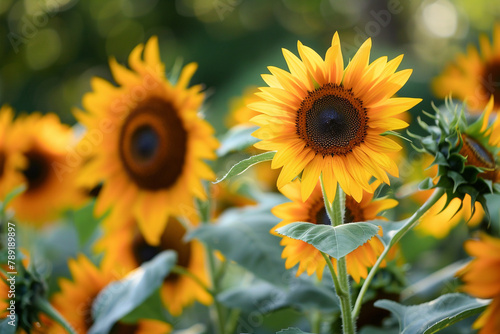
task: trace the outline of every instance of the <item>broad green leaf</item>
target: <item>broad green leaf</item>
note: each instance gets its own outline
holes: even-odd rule
[[[379,300],[375,302],[375,306],[388,310],[394,314],[398,319],[400,326],[400,334],[429,334],[434,333],[466,318],[482,312],[490,301],[473,298],[464,294],[456,293],[441,296],[433,301],[417,305],[409,306],[405,306],[389,300]]]
[[[172,323],[174,320],[173,316],[169,314],[163,303],[161,299],[160,291],[159,289],[154,292],[136,308],[125,316],[119,320],[125,323],[135,323],[142,319],[150,319],[169,322],[167,323]]]
[[[4,201],[0,203],[0,210],[3,212],[10,202],[16,197],[26,190],[26,184],[25,186],[24,184],[17,187],[10,192],[6,195]]]
[[[241,174],[249,168],[254,165],[261,162],[268,161],[272,160],[276,152],[272,151],[270,152],[266,152],[261,154],[255,155],[247,159],[245,159],[237,163],[233,166],[231,168],[225,176],[215,182],[218,183],[224,180]]]
[[[305,332],[299,329],[294,327],[289,327],[291,328],[284,329],[276,333],[277,334],[310,334],[312,333],[306,332]]]
[[[374,224],[365,222],[361,222],[345,224],[334,227],[329,225],[318,225],[305,222],[296,222],[281,227],[275,231],[282,235],[287,236],[293,239],[301,240],[312,245],[317,249],[337,259],[341,258],[353,251],[377,234],[379,228]]]
[[[332,287],[325,285],[330,281],[325,280],[325,284],[317,285],[309,278],[298,277],[291,280],[291,286],[286,289],[278,287],[269,283],[263,281],[257,282],[249,286],[243,286],[227,290],[221,293],[217,298],[221,303],[230,308],[236,308],[248,313],[256,310],[262,313],[270,312],[285,307],[292,307],[298,310],[319,310],[330,313],[339,311],[338,299]]]
[[[271,234],[270,231],[280,220],[269,211],[272,207],[284,201],[283,196],[268,197],[266,202],[258,206],[253,206],[240,209],[231,209],[225,211],[216,224],[209,224],[203,225],[188,234],[187,239],[197,239],[214,249],[218,250],[228,259],[234,261],[257,276],[274,284],[283,286],[290,275],[285,268],[285,262],[281,257],[282,248],[280,244],[280,238]]]
[[[0,321],[0,332],[3,334],[15,334],[16,332],[17,324],[18,322],[17,315],[14,315],[15,319],[16,320],[13,320],[9,317],[6,318]]]
[[[221,157],[229,153],[236,151],[240,151],[245,149],[249,147],[260,140],[252,136],[252,133],[259,127],[255,126],[250,126],[240,125],[232,128],[227,132],[221,140],[221,146],[217,150],[217,156]]]
[[[92,315],[94,322],[88,334],[107,333],[116,322],[136,308],[155,291],[159,288],[163,281],[177,261],[177,254],[173,251],[164,251],[132,272],[123,279],[119,281],[113,282],[101,291],[94,302],[92,309]]]
[[[103,218],[96,218],[93,213],[94,208],[95,200],[92,200],[84,206],[78,210],[73,213],[73,220],[76,231],[79,239],[80,245],[85,245],[90,239],[94,234],[102,219]]]

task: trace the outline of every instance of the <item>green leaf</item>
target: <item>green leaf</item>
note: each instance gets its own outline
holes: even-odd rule
[[[119,281],[113,282],[101,291],[94,302],[92,309],[92,315],[94,322],[88,334],[107,333],[115,323],[133,310],[138,306],[155,291],[159,288],[163,281],[177,261],[177,254],[173,251],[164,251],[132,272],[123,279]]]
[[[284,329],[276,333],[277,334],[310,334],[312,333],[304,332],[300,329],[293,327],[289,327],[291,328]]]
[[[15,315],[13,316],[17,319],[13,320],[9,317],[6,318],[0,321],[0,332],[3,334],[14,334],[16,333],[17,323],[18,322],[17,315]],[[10,324],[15,324],[14,326]]]
[[[92,200],[84,206],[73,213],[73,220],[76,231],[79,239],[80,245],[85,245],[90,239],[94,234],[102,219],[103,218],[95,218],[93,213],[95,202],[95,200]]]
[[[280,196],[269,196],[265,202],[258,206],[239,209],[229,209],[221,216],[216,224],[204,224],[187,235],[187,240],[197,239],[213,249],[219,250],[227,259],[234,261],[257,276],[274,284],[283,286],[290,274],[285,267],[285,262],[281,257],[282,248],[280,244],[280,238],[269,232],[280,220],[269,211],[273,206],[283,202],[284,198]]]
[[[18,186],[5,196],[3,203],[0,203],[0,210],[3,212],[10,202],[16,197],[26,190],[26,185],[23,184],[23,185]]]
[[[383,136],[391,135],[397,137],[410,143],[412,143],[412,140],[403,136],[403,135],[397,132],[390,130],[380,134]]]
[[[433,180],[431,177],[429,177],[423,180],[423,181],[419,183],[418,188],[420,190],[427,190],[431,189],[435,187]]]
[[[361,222],[345,224],[334,227],[329,225],[317,225],[305,222],[297,222],[283,226],[276,230],[277,233],[294,239],[301,240],[312,245],[317,249],[337,259],[341,258],[353,251],[377,234],[379,227],[371,223]]]
[[[230,289],[223,292],[217,297],[221,303],[230,308],[236,308],[248,313],[256,310],[261,313],[267,313],[285,307],[292,307],[300,311],[309,310],[320,310],[326,313],[339,312],[338,299],[332,287],[327,285],[328,280],[324,280],[325,284],[316,285],[310,277],[298,277],[290,281],[290,286],[284,289],[263,281],[259,281],[249,286],[242,286]]]
[[[235,177],[233,176],[239,175],[246,171],[247,169],[256,164],[262,162],[272,160],[276,152],[272,151],[270,152],[266,152],[261,154],[255,155],[247,159],[245,159],[237,163],[233,166],[231,168],[225,176],[215,182],[218,183],[228,178]]]
[[[250,126],[240,125],[232,128],[227,132],[221,140],[221,146],[217,150],[217,155],[220,157],[224,156],[229,153],[243,150],[249,147],[260,140],[252,136],[253,132],[258,129],[258,126]]]
[[[473,298],[464,294],[456,293],[443,295],[430,302],[412,306],[405,306],[389,300],[379,300],[375,302],[375,306],[388,310],[397,317],[400,324],[400,334],[429,334],[434,333],[468,317],[472,316],[483,311],[490,301]]]
[[[120,319],[121,322],[128,323],[136,323],[142,319],[150,319],[173,323],[174,319],[172,315],[171,316],[164,306],[160,293],[160,289],[159,289],[153,293],[144,301],[136,308],[125,316]]]

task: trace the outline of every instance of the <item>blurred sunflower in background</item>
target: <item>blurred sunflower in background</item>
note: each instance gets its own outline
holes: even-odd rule
[[[272,168],[283,167],[277,182],[279,190],[302,172],[302,200],[306,200],[313,191],[322,172],[324,177],[328,199],[333,202],[338,182],[347,195],[360,202],[364,192],[369,193],[373,191],[368,182],[372,176],[386,183],[390,183],[387,173],[398,177],[398,167],[387,154],[402,149],[397,143],[382,134],[389,131],[405,128],[409,124],[393,116],[403,113],[422,100],[411,98],[391,98],[409,79],[412,69],[395,72],[402,60],[400,56],[388,62],[386,57],[382,57],[369,64],[371,39],[366,40],[345,69],[338,35],[336,32],[324,60],[313,50],[298,42],[298,49],[301,60],[284,48],[283,53],[291,73],[275,67],[269,67],[270,74],[261,75],[269,87],[261,88],[261,100],[248,106],[262,114],[251,120],[261,127],[253,135],[262,140],[254,145],[259,149],[277,152],[272,161]]]
[[[475,297],[488,299],[492,298],[492,302],[473,324],[474,329],[479,329],[479,334],[488,334],[497,333],[500,326],[500,289],[500,239],[481,233],[479,240],[467,240],[464,246],[468,254],[474,257],[472,261],[465,267],[457,273],[464,284],[461,289],[465,292]]]
[[[3,106],[0,110],[0,202],[16,186],[22,183],[23,179],[22,175],[17,171],[27,164],[26,163],[21,154],[13,150],[9,136],[10,135],[14,114],[12,108],[8,106]]]
[[[205,261],[206,255],[204,247],[200,242],[193,240],[187,242],[183,240],[187,230],[179,220],[170,215],[167,227],[161,235],[159,244],[152,244],[148,242],[138,229],[137,225],[130,221],[117,229],[107,230],[104,236],[96,245],[96,250],[105,252],[104,265],[112,267],[115,271],[126,274],[147,261],[152,259],[161,252],[167,250],[174,250],[177,254],[177,265],[187,270],[207,286],[211,285]],[[161,289],[161,293],[164,304],[172,315],[177,316],[181,314],[184,307],[191,305],[195,300],[207,305],[212,302],[211,296],[196,282],[188,276],[175,273],[170,273],[165,279]]]
[[[39,226],[59,217],[65,209],[74,209],[83,204],[86,198],[85,191],[77,185],[76,181],[81,165],[79,160],[68,161],[68,153],[76,141],[75,135],[69,126],[61,123],[58,117],[54,114],[41,115],[40,113],[33,113],[29,115],[21,115],[17,117],[8,133],[9,140],[7,152],[14,155],[14,159],[22,158],[22,166],[18,165],[15,171],[5,169],[4,176],[10,176],[14,180],[24,182],[26,186],[26,190],[12,201],[9,206],[14,210],[19,221]]]
[[[102,136],[102,145],[94,146],[89,163],[85,166],[80,178],[81,183],[90,188],[104,180],[103,188],[97,199],[95,213],[100,216],[109,210],[119,213],[116,220],[106,219],[109,224],[120,224],[134,218],[148,243],[158,245],[166,225],[172,215],[184,215],[186,210],[194,207],[194,198],[207,199],[202,180],[214,180],[215,175],[202,159],[215,159],[214,149],[218,146],[212,126],[198,116],[204,97],[201,85],[187,86],[198,65],[193,62],[183,68],[177,81],[173,82],[166,79],[159,52],[158,39],[152,36],[145,46],[140,44],[131,53],[129,59],[130,71],[111,58],[110,65],[114,79],[120,86],[116,87],[101,78],[93,78],[92,83],[93,92],[86,94],[83,99],[83,105],[87,112],[77,111],[76,116],[87,129],[86,136],[81,140],[90,143],[96,134]],[[144,50],[144,61],[140,58]]]
[[[492,44],[486,35],[480,36],[480,54],[474,46],[469,46],[466,54],[459,54],[453,63],[449,64],[441,74],[433,80],[432,87],[437,97],[444,98],[451,94],[452,96],[461,100],[465,100],[471,112],[476,113],[481,113],[490,99],[490,96],[494,96],[495,100],[494,111],[500,111],[500,23],[497,23],[494,28]]]
[[[72,280],[66,279],[60,279],[60,285],[61,291],[55,294],[52,299],[52,304],[69,323],[75,329],[76,333],[87,333],[93,324],[92,313],[92,305],[101,290],[105,288],[111,282],[119,278],[116,273],[111,267],[102,265],[98,268],[87,258],[83,255],[79,255],[76,259],[70,259],[68,263],[72,278]],[[140,320],[135,324],[131,324],[119,322],[114,325],[109,333],[129,333],[144,334],[148,333],[163,334],[171,332],[171,326],[164,322],[153,320]],[[49,333],[67,333],[59,324],[55,323],[48,330]]]
[[[296,180],[284,186],[280,191],[293,202],[278,205],[272,209],[273,214],[284,220],[272,228],[271,233],[282,237],[281,245],[284,246],[282,257],[287,259],[285,265],[288,270],[299,263],[297,275],[302,274],[305,270],[309,276],[315,272],[321,278],[326,263],[320,252],[313,246],[303,241],[281,236],[274,231],[278,228],[298,221],[316,224],[332,225],[326,211],[320,183],[318,182],[311,195],[306,201],[302,201],[300,181]],[[374,182],[370,193],[365,193],[362,201],[358,203],[353,197],[346,195],[344,223],[358,222],[384,218],[377,215],[382,211],[395,207],[399,203],[393,199],[379,199],[373,200],[373,192],[380,183]],[[346,255],[347,271],[358,284],[361,278],[366,278],[368,268],[372,266],[384,249],[384,245],[377,237],[373,237],[363,245]],[[336,260],[332,258],[332,263],[336,265]]]

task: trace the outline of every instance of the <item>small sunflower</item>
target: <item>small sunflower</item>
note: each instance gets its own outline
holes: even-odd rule
[[[105,266],[98,268],[84,256],[80,255],[77,259],[71,259],[68,263],[72,278],[72,281],[67,279],[61,279],[59,283],[61,291],[53,295],[52,304],[76,331],[78,333],[86,334],[93,324],[92,314],[91,311],[93,302],[102,289],[117,278],[111,267]],[[119,322],[114,325],[109,333],[139,333],[143,334],[148,333],[168,333],[172,330],[169,324],[157,321],[147,320],[141,320],[136,324],[128,324]],[[49,333],[67,333],[60,325],[55,324],[49,329]]]
[[[56,219],[65,209],[76,208],[84,202],[86,196],[83,190],[77,186],[76,180],[80,165],[77,161],[68,161],[68,151],[75,139],[74,133],[70,127],[61,123],[58,117],[54,114],[47,114],[43,116],[39,113],[33,113],[29,115],[20,115],[15,121],[9,134],[8,153],[22,155],[22,167],[15,171],[18,175],[14,178],[21,179],[27,186],[25,191],[11,202],[10,207],[15,210],[17,219],[21,221],[38,225]]]
[[[281,245],[285,247],[282,253],[282,257],[287,259],[285,265],[288,270],[299,263],[297,275],[301,274],[305,271],[311,276],[315,271],[320,279],[326,264],[320,252],[313,246],[305,242],[276,234],[275,229],[298,221],[316,224],[332,225],[326,211],[320,183],[317,184],[309,198],[303,202],[301,198],[301,183],[296,180],[281,189],[282,193],[293,201],[276,206],[272,210],[273,214],[284,220],[271,229],[271,233],[282,237]],[[352,196],[346,196],[346,205],[344,223],[365,221],[384,218],[376,215],[381,211],[395,207],[398,202],[392,199],[381,199],[373,200],[373,192],[379,183],[375,182],[372,186],[371,193],[365,193],[361,202],[357,202]],[[346,255],[347,271],[358,284],[361,278],[366,278],[368,268],[374,264],[384,248],[383,244],[376,236],[363,245]],[[336,265],[336,260],[332,258],[332,263]]]
[[[460,109],[447,100],[444,108],[436,109],[436,115],[427,115],[434,120],[434,124],[430,125],[420,121],[421,126],[429,133],[424,137],[412,134],[410,135],[420,141],[421,148],[417,148],[420,152],[429,154],[435,158],[431,165],[438,165],[437,177],[429,178],[422,184],[424,189],[443,188],[446,192],[446,206],[456,197],[460,200],[462,206],[465,199],[470,205],[473,215],[478,201],[487,215],[488,214],[485,195],[491,193],[500,193],[500,132],[500,115],[490,124],[490,116],[493,110],[494,100],[492,95],[483,113],[474,123],[469,124],[465,116],[464,109]],[[470,201],[465,197],[470,196]]]
[[[182,215],[186,209],[194,207],[194,196],[204,200],[206,196],[201,180],[214,180],[215,175],[202,159],[215,159],[214,149],[219,145],[213,135],[214,131],[208,122],[199,118],[198,113],[204,98],[200,84],[188,88],[188,84],[198,65],[191,63],[184,67],[176,83],[167,80],[164,73],[164,66],[160,59],[157,37],[151,37],[145,47],[140,43],[131,53],[129,58],[130,70],[118,64],[113,58],[110,62],[112,73],[119,87],[115,87],[103,79],[95,78],[91,82],[93,91],[83,97],[83,105],[87,112],[76,111],[76,116],[87,128],[87,134],[81,141],[90,145],[98,139],[103,144],[94,146],[89,161],[80,177],[81,183],[90,189],[103,180],[104,185],[97,199],[95,213],[100,216],[108,210],[119,212],[117,221],[106,220],[115,225],[131,218],[138,223],[141,231],[149,243],[157,245],[171,215]],[[144,49],[144,61],[140,58]]]
[[[480,39],[481,55],[474,46],[469,46],[467,53],[458,55],[454,63],[450,64],[441,75],[434,79],[433,84],[434,91],[437,96],[442,98],[451,95],[461,100],[465,100],[471,112],[479,113],[484,109],[490,98],[490,96],[494,96],[495,100],[494,110],[499,112],[500,108],[500,23],[497,23],[494,28],[493,41],[490,45],[487,35],[482,35]]]
[[[360,202],[364,191],[370,194],[372,190],[368,182],[372,176],[389,184],[387,173],[398,177],[398,167],[387,154],[402,149],[397,143],[382,134],[388,131],[405,128],[409,124],[393,116],[404,112],[416,105],[421,99],[392,97],[407,81],[412,71],[408,69],[395,72],[402,59],[402,55],[388,62],[386,57],[382,57],[369,64],[371,44],[370,38],[362,45],[345,70],[338,36],[336,32],[324,60],[314,51],[298,42],[298,50],[302,61],[286,49],[282,50],[291,73],[275,67],[269,67],[270,75],[262,75],[269,87],[263,87],[258,95],[262,100],[248,106],[262,114],[251,120],[260,127],[253,135],[262,140],[254,146],[265,151],[277,151],[272,162],[272,168],[283,167],[277,182],[279,190],[302,172],[302,199],[306,200],[313,191],[322,172],[325,179],[327,197],[333,202],[338,182],[345,193]]]
[[[9,144],[11,141],[9,137],[12,128],[14,115],[12,109],[8,106],[3,106],[0,110],[0,201],[14,188],[23,182],[23,176],[17,171],[22,168],[27,164],[20,153],[15,151]]]
[[[479,240],[470,240],[465,242],[465,251],[475,258],[464,268],[457,273],[464,283],[462,290],[467,293],[478,298],[493,299],[491,303],[478,319],[473,324],[473,329],[480,329],[479,334],[489,334],[497,333],[500,326],[500,289],[500,239],[492,237],[482,232]]]
[[[106,252],[105,261],[117,271],[125,274],[139,266],[143,263],[150,260],[156,255],[165,250],[173,250],[177,252],[178,259],[177,265],[185,268],[207,285],[210,285],[205,260],[205,251],[202,244],[195,240],[187,242],[183,241],[187,229],[175,217],[170,217],[166,228],[160,238],[160,243],[156,245],[147,242],[133,221],[116,230],[108,230],[103,238],[97,245],[97,249]],[[172,315],[177,316],[181,314],[183,308],[191,304],[196,300],[204,304],[210,304],[212,300],[210,295],[188,276],[171,273],[165,279],[161,289],[162,298],[165,305]]]

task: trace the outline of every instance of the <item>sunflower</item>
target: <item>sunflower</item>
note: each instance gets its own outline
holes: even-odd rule
[[[61,123],[58,117],[54,114],[47,114],[43,116],[39,113],[33,113],[29,115],[21,115],[15,120],[9,133],[9,142],[7,151],[14,155],[21,155],[23,160],[23,166],[16,171],[16,180],[19,176],[28,188],[11,202],[10,207],[15,210],[17,219],[21,221],[38,225],[56,219],[64,209],[76,208],[85,201],[85,192],[77,186],[76,180],[80,165],[79,160],[68,160],[69,152],[75,137],[71,127]]]
[[[77,333],[87,333],[93,323],[91,312],[93,302],[103,288],[113,281],[118,278],[112,268],[104,265],[99,268],[92,264],[85,256],[81,255],[76,259],[71,259],[68,264],[73,280],[61,279],[59,284],[61,291],[54,295],[51,303],[69,323],[74,328]],[[171,327],[169,324],[157,321],[147,320],[141,320],[136,324],[128,324],[119,322],[114,325],[110,332],[111,333],[170,333]],[[49,329],[49,333],[67,333],[59,324],[55,324]]]
[[[304,203],[301,198],[301,183],[296,180],[281,189],[282,193],[293,201],[276,206],[272,210],[273,214],[284,220],[271,229],[271,233],[280,236],[274,232],[277,228],[299,221],[317,224],[332,225],[326,212],[320,183],[318,182],[311,195]],[[302,241],[282,236],[281,246],[285,246],[281,256],[286,259],[285,265],[288,270],[299,263],[297,275],[302,274],[305,270],[309,276],[316,272],[320,279],[326,264],[320,252],[314,246]],[[346,196],[346,206],[344,223],[364,221],[385,218],[377,216],[380,211],[392,208],[397,205],[397,201],[390,199],[381,199],[373,200],[373,192],[380,182],[373,182],[371,193],[365,193],[361,202],[356,202],[352,196]],[[384,246],[378,238],[374,237],[364,244],[346,256],[347,271],[358,284],[361,278],[366,278],[367,272],[367,267],[371,267],[376,261],[378,256],[382,253]],[[332,263],[336,265],[336,260],[332,258]]]
[[[479,318],[473,324],[474,329],[480,329],[479,334],[497,333],[500,326],[500,289],[500,239],[492,237],[482,232],[479,240],[470,240],[465,242],[465,251],[475,258],[465,267],[457,273],[464,283],[462,290],[469,294],[479,298],[493,299],[491,303]]]
[[[9,144],[11,141],[9,137],[12,128],[13,120],[13,110],[8,106],[3,106],[0,110],[0,201],[16,186],[23,182],[23,176],[17,171],[26,166],[26,162],[22,157],[20,153],[15,151]]]
[[[108,210],[119,212],[115,221],[108,219],[108,223],[115,224],[131,219],[137,222],[141,231],[150,244],[158,245],[166,224],[171,215],[183,215],[186,209],[194,207],[194,198],[207,199],[201,180],[214,180],[215,174],[201,159],[215,159],[214,149],[219,145],[213,136],[214,130],[206,121],[199,118],[198,113],[204,98],[200,85],[188,87],[188,83],[198,65],[191,63],[184,67],[176,83],[168,81],[164,74],[164,66],[160,59],[157,37],[151,37],[144,48],[141,43],[131,53],[129,58],[130,70],[118,64],[113,58],[110,62],[112,73],[119,87],[115,87],[103,79],[95,78],[91,82],[93,91],[83,97],[83,105],[87,112],[75,111],[76,116],[87,128],[87,132],[80,145],[90,147],[89,162],[80,176],[81,183],[90,189],[103,180],[104,185],[97,199],[95,210],[96,215],[102,215]],[[144,49],[144,62],[140,57]]]
[[[201,280],[207,287],[209,283],[209,277],[205,262],[205,251],[201,243],[195,240],[187,242],[183,241],[186,229],[179,220],[171,216],[166,228],[160,238],[160,242],[157,246],[147,242],[138,229],[136,224],[132,221],[118,229],[107,230],[103,238],[97,244],[97,250],[106,252],[105,261],[117,271],[125,274],[149,260],[162,251],[167,250],[175,250],[178,256],[177,265],[183,267]],[[187,276],[171,273],[165,279],[161,289],[162,298],[165,305],[171,314],[176,316],[181,314],[183,308],[191,304],[196,300],[206,305],[212,302],[211,296],[191,278]]]
[[[260,127],[253,135],[262,140],[254,145],[259,149],[277,152],[272,161],[272,168],[283,167],[276,185],[281,188],[302,172],[302,200],[306,200],[313,191],[322,172],[325,179],[327,197],[333,202],[338,182],[346,194],[360,202],[364,191],[370,194],[372,190],[368,182],[372,175],[388,184],[389,180],[386,172],[398,177],[398,167],[388,154],[401,148],[397,143],[382,134],[388,131],[404,128],[409,124],[393,116],[404,112],[417,104],[421,99],[407,98],[390,98],[407,82],[412,70],[395,71],[402,60],[402,55],[388,62],[386,57],[382,57],[369,64],[371,44],[370,38],[362,45],[345,70],[338,34],[336,32],[324,60],[314,51],[298,42],[298,50],[302,61],[286,49],[282,50],[291,73],[275,67],[268,67],[272,74],[261,76],[270,87],[263,87],[258,95],[262,100],[248,105],[261,114],[251,120]]]
[[[421,152],[427,153],[434,157],[432,165],[438,165],[438,171],[434,177],[430,177],[421,184],[424,189],[440,188],[445,190],[447,206],[454,198],[458,198],[462,204],[470,203],[471,214],[475,213],[478,202],[487,216],[489,214],[485,196],[491,193],[500,193],[500,114],[490,122],[490,116],[493,111],[495,97],[491,96],[489,101],[480,117],[471,124],[466,119],[464,109],[460,109],[449,100],[446,101],[445,107],[440,109],[436,108],[436,115],[427,115],[434,120],[433,126],[420,122],[421,126],[429,133],[424,136],[410,134],[420,141],[421,148],[416,148]],[[470,202],[466,199],[470,195]]]
[[[490,96],[494,96],[496,102],[494,107],[495,111],[500,111],[500,87],[498,86],[500,81],[500,22],[495,25],[493,36],[493,42],[490,44],[487,36],[483,35],[480,38],[481,55],[474,46],[469,46],[466,54],[461,54],[457,56],[455,62],[448,65],[442,74],[435,78],[432,85],[436,96],[443,98],[451,94],[458,99],[466,101],[471,111],[479,113],[483,110],[490,98]]]

